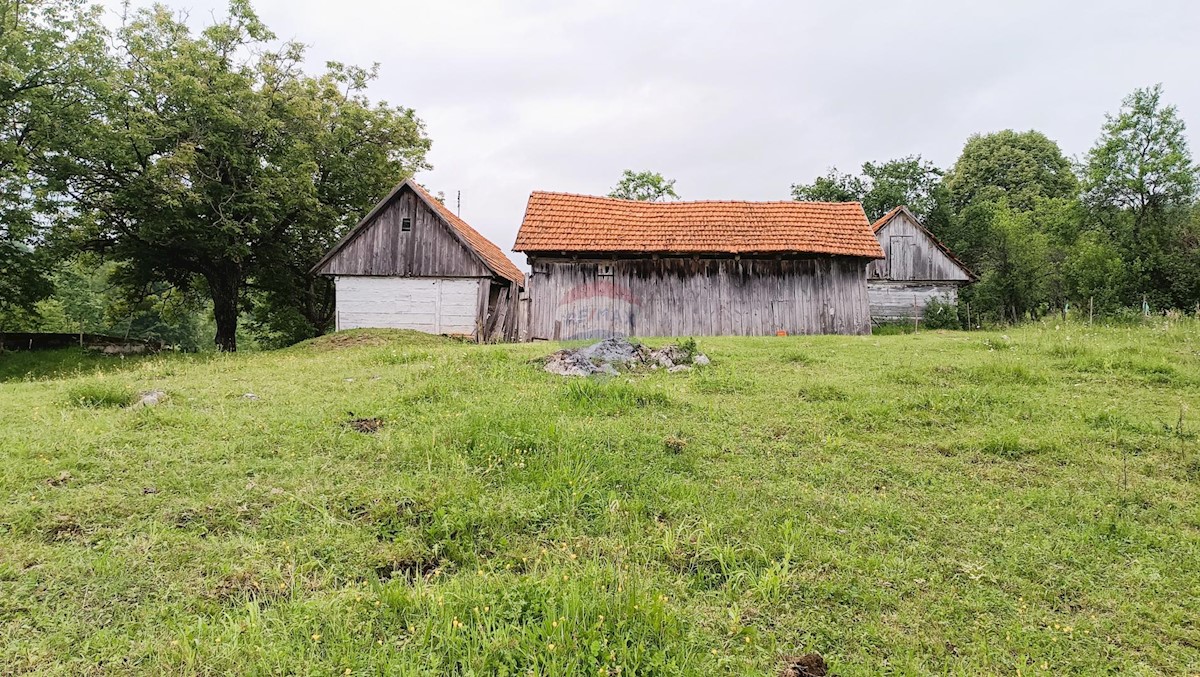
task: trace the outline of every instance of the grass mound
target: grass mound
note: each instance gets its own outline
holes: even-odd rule
[[[399,329],[351,329],[325,335],[299,343],[288,349],[295,350],[331,351],[365,347],[379,347],[436,346],[461,342],[452,338],[424,333],[419,331]]]

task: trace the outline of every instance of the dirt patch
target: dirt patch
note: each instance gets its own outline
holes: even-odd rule
[[[83,542],[87,540],[85,529],[72,515],[59,514],[54,516],[50,522],[44,526],[44,540],[49,543],[64,542]]]
[[[57,487],[62,486],[70,482],[73,478],[70,472],[64,470],[56,477],[46,479],[47,484],[52,487]]]
[[[383,427],[384,423],[382,419],[371,417],[366,418],[352,418],[345,423],[351,429],[364,434],[373,434],[379,431]]]
[[[616,375],[623,371],[645,371],[665,369],[673,374],[710,364],[709,358],[697,350],[695,342],[690,340],[653,350],[644,345],[621,338],[611,338],[581,348],[560,350],[544,358],[534,361],[541,363],[545,371],[562,376],[589,376],[599,374]]]
[[[816,652],[798,656],[784,657],[784,666],[779,673],[779,677],[825,677],[829,675],[828,668],[822,656]]]

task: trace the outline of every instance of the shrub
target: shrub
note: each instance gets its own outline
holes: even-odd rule
[[[941,298],[933,298],[926,305],[923,312],[923,325],[929,329],[959,329],[962,325],[959,318],[957,305]]]

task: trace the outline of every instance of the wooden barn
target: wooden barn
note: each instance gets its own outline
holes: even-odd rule
[[[517,333],[518,298],[525,276],[501,250],[413,181],[405,180],[384,198],[312,268],[312,273],[333,276],[336,287],[336,328],[404,328],[439,334],[466,336],[478,340],[515,340]]]
[[[927,304],[934,298],[956,304],[959,288],[976,280],[976,276],[961,262],[903,205],[892,210],[875,222],[872,228],[879,243],[885,253],[885,259],[874,261],[868,268],[868,285],[871,315],[876,322],[907,320],[922,317]]]
[[[864,334],[871,330],[865,272],[869,262],[884,256],[858,203],[754,202],[711,201],[654,203],[538,191],[531,195],[514,249],[525,253],[532,269],[527,290],[532,300],[524,336],[530,339],[572,339],[628,336],[772,335],[829,333]]]

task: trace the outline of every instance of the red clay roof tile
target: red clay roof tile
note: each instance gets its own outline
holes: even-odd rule
[[[706,201],[686,202],[647,202],[550,192],[533,192],[513,250],[525,252],[566,252],[774,253],[797,252],[884,258],[860,203]]]

